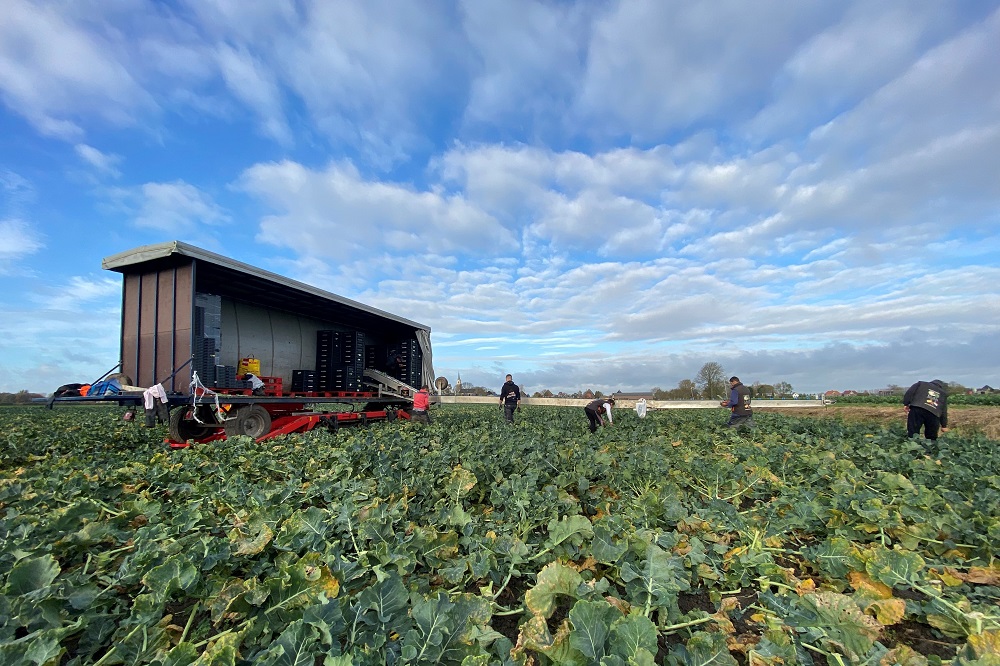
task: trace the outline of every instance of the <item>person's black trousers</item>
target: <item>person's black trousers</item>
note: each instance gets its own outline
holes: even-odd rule
[[[585,407],[585,412],[589,420],[589,428],[592,433],[596,432],[598,426],[599,420],[597,412],[593,410],[588,407]]]
[[[911,405],[908,413],[907,422],[907,431],[908,437],[912,437],[919,433],[923,426],[925,438],[929,440],[936,440],[938,436],[940,425],[940,418],[931,412],[922,408]]]

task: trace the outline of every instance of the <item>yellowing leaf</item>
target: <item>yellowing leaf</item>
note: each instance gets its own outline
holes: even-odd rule
[[[945,570],[938,574],[939,579],[946,585],[950,587],[955,587],[963,584],[965,578],[962,574],[951,568],[945,568]]]
[[[557,594],[574,595],[578,586],[582,583],[582,578],[577,571],[558,562],[552,562],[544,567],[538,574],[536,586],[526,592],[525,599],[525,604],[532,613],[546,618],[550,616],[556,607],[555,598]]]
[[[882,599],[874,602],[868,606],[867,611],[874,611],[874,615],[880,624],[887,626],[899,623],[904,618],[906,609],[905,601],[901,599]]]
[[[972,566],[969,570],[965,577],[966,581],[971,583],[995,586],[1000,586],[1000,568],[990,567],[992,568]]]
[[[867,574],[859,572],[850,572],[848,575],[848,581],[852,588],[858,591],[863,592],[868,596],[880,599],[888,599],[892,597],[892,591],[890,587],[880,582],[871,579]]]
[[[904,645],[900,645],[885,654],[879,662],[880,666],[925,666],[928,662],[926,658],[909,647]]]
[[[806,594],[814,592],[816,588],[815,582],[812,579],[808,578],[801,581],[796,585],[796,591],[800,596]]]
[[[234,555],[256,555],[263,551],[272,540],[274,536],[274,532],[267,524],[262,522],[259,530],[255,535],[251,536],[244,535],[240,528],[235,528],[229,532],[229,536],[230,542],[235,546]]]
[[[972,635],[968,637],[967,644],[963,650],[969,661],[974,660],[981,660],[983,664],[995,664],[1000,663],[1000,630],[991,630],[978,635]]]

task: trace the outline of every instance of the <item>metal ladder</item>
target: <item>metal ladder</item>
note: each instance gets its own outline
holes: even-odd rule
[[[366,383],[377,386],[379,395],[388,395],[412,400],[413,396],[419,390],[380,371],[365,367],[363,375],[375,381]]]

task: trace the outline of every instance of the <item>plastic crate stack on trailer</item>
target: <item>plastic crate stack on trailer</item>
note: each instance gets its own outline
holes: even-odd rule
[[[403,340],[400,344],[400,350],[403,363],[400,372],[398,379],[415,388],[420,388],[422,380],[421,373],[421,354],[418,343],[416,339]]]
[[[357,331],[344,331],[322,330],[317,332],[317,344],[316,391],[361,391],[365,357],[364,333]]]

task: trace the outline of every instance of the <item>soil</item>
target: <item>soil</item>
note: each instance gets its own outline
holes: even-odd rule
[[[882,423],[898,422],[905,424],[906,415],[901,406],[845,405],[841,406],[833,405],[825,407],[778,408],[760,407],[761,412],[774,412],[792,416],[841,419],[848,422],[865,421],[874,421]],[[966,433],[981,433],[992,439],[1000,440],[1000,407],[992,406],[951,406],[949,410],[949,428],[959,434]]]

